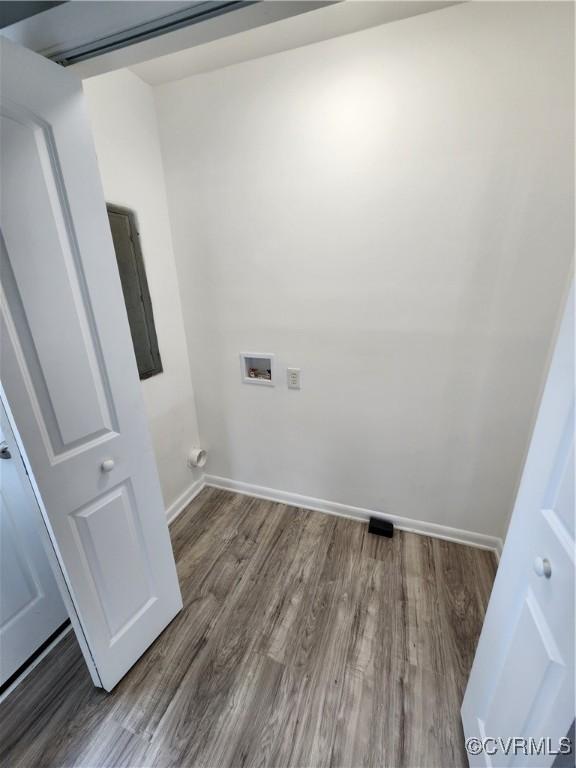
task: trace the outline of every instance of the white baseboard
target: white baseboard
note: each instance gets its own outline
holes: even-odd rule
[[[166,516],[168,524],[171,524],[178,516],[202,490],[205,485],[205,478],[203,474],[199,479],[194,482],[166,509]]]
[[[207,474],[204,479],[204,485],[307,509],[358,520],[367,520],[371,517],[389,520],[399,529],[493,551],[498,557],[502,550],[503,543],[500,538],[423,521],[385,514],[379,511],[339,503],[255,485]]]

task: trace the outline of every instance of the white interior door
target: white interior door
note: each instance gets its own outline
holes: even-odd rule
[[[559,750],[559,740],[566,736],[574,717],[575,594],[574,463],[574,295],[572,290],[558,338],[503,552],[462,707],[462,718],[466,737],[506,739],[513,737],[539,739],[549,737],[552,749]],[[545,744],[540,754],[525,755],[521,744],[518,754],[490,742],[487,750],[496,754],[469,755],[471,765],[501,766],[552,765],[555,757]]]
[[[3,407],[0,401],[0,438],[3,448],[0,454],[0,685],[4,685],[42,644],[46,642],[67,619],[68,614],[45,552],[39,527],[42,523],[39,509]]]
[[[0,218],[2,353],[0,372],[2,383],[28,458],[50,534],[102,685],[111,689],[181,608],[182,603],[146,417],[81,82],[70,72],[25,49],[1,39],[0,146],[2,172]]]

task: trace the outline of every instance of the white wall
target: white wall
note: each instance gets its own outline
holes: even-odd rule
[[[155,90],[177,265],[203,441],[210,453],[209,473],[233,479],[501,537],[514,497],[536,409],[553,330],[568,279],[572,254],[572,13],[569,3],[470,3],[160,86]],[[238,355],[242,350],[276,352],[281,378],[276,389],[241,384]],[[289,391],[284,384],[285,366],[302,367],[302,391]]]
[[[88,101],[99,164],[107,201],[134,209],[137,218],[164,372],[141,382],[156,455],[165,504],[168,509],[190,486],[197,475],[185,464],[190,447],[199,444],[198,428],[174,257],[153,96],[150,87],[127,69],[85,81],[84,88]]]

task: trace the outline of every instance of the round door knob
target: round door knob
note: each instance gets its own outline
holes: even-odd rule
[[[107,459],[106,459],[102,462],[101,467],[102,472],[108,472],[112,471],[115,465],[115,463],[113,459],[109,458]]]
[[[551,565],[550,561],[546,558],[536,557],[534,561],[534,569],[537,575],[540,577],[550,578],[552,572]]]

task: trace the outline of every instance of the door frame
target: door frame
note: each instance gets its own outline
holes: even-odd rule
[[[97,687],[103,687],[88,645],[83,627],[72,599],[70,589],[51,530],[46,511],[15,420],[1,381],[0,382],[0,405],[4,410],[32,489],[37,503],[36,507],[40,514],[36,516],[37,528],[40,536],[49,562],[77,639],[83,653],[93,684]],[[9,694],[24,678],[29,670],[26,670],[3,695],[2,699]]]

